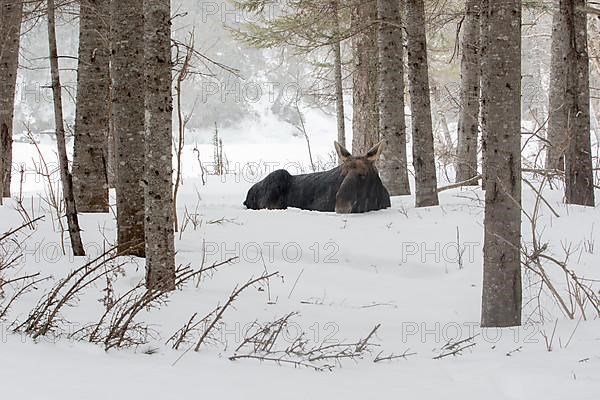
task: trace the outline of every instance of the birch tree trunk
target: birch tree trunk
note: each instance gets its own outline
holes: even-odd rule
[[[486,124],[488,130],[487,139],[487,158],[484,229],[484,266],[483,270],[482,327],[504,327],[520,325],[522,300],[520,250],[521,228],[521,166],[520,162],[521,112],[520,102],[521,72],[521,0],[506,0],[501,2],[490,1],[486,18],[489,22],[489,39],[487,53],[487,66],[483,72],[485,79],[488,83],[482,95],[487,105]]]
[[[3,197],[10,197],[10,191],[12,164],[12,139],[16,84],[19,56],[20,35],[23,10],[23,1],[7,0],[0,0],[0,205]]]
[[[172,183],[172,124],[171,65],[171,29],[170,0],[144,0],[145,33],[146,97],[145,101],[146,121],[146,141],[145,145],[146,179],[145,227],[146,243],[146,288],[166,291],[175,290],[175,264]]]
[[[65,209],[72,250],[75,256],[86,256],[81,239],[76,206],[73,190],[73,183],[67,156],[63,115],[60,76],[56,36],[55,11],[55,4],[54,0],[47,0],[48,12],[48,28],[49,50],[52,85],[54,109],[56,138],[62,187],[63,198],[65,203]]]
[[[109,22],[109,0],[80,0],[80,23],[78,77],[73,166],[73,186],[78,212],[102,213],[109,211],[108,198],[108,139],[109,117]]]
[[[567,24],[567,15],[569,11],[569,5],[564,0],[560,0],[555,3],[556,8],[553,14],[551,48],[551,64],[549,94],[549,114],[547,134],[548,145],[546,153],[546,168],[551,169],[564,170],[564,165],[565,161],[564,156],[567,146],[568,112],[569,114],[568,106],[565,102],[567,83],[568,46],[567,39],[569,34]]]
[[[586,4],[586,0],[561,0],[561,3],[567,3],[568,7],[564,15],[568,34],[563,38],[567,40],[567,66],[566,70],[567,82],[565,101],[568,119],[567,130],[568,144],[565,156],[565,176],[566,180],[565,193],[566,203],[593,207],[595,203],[590,130],[590,100],[589,77],[589,60],[587,48],[587,17],[586,12],[582,10]]]
[[[424,4],[423,0],[406,0],[406,22],[408,49],[408,76],[411,104],[411,120],[413,151],[413,165],[415,173],[415,199],[416,207],[438,206],[437,180],[433,136],[427,50]]]
[[[145,257],[144,214],[144,133],[144,17],[143,0],[111,0],[111,68],[110,72],[112,80],[112,121],[115,139],[116,179],[115,183],[117,199],[117,239],[119,254]]]
[[[478,169],[477,150],[478,144],[479,118],[480,72],[480,16],[479,18],[481,0],[467,0],[464,23],[462,28],[463,32],[461,40],[462,57],[461,62],[461,91],[460,98],[461,104],[458,129],[458,138],[456,172],[456,182],[464,182],[478,175]],[[478,182],[472,179],[470,185],[477,186]]]
[[[354,65],[353,80],[353,114],[352,129],[353,133],[352,150],[353,154],[364,154],[379,141],[379,117],[377,83],[377,32],[376,28],[377,10],[372,4],[360,3],[352,10],[352,29],[355,34],[352,40]]]
[[[379,91],[379,109],[380,113],[379,126],[380,136],[384,146],[378,165],[382,181],[392,196],[410,194],[407,166],[406,131],[404,112],[403,43],[401,9],[403,2],[396,0],[377,0],[378,29]],[[368,150],[355,151],[353,142],[353,153],[358,154],[363,154]]]

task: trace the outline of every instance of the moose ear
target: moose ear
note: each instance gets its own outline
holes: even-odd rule
[[[342,162],[346,161],[348,158],[352,157],[351,153],[345,148],[336,141],[334,143],[336,151],[339,157]]]
[[[366,157],[369,161],[375,162],[379,159],[384,147],[384,145],[383,141],[380,141],[380,142],[376,144],[367,152]]]

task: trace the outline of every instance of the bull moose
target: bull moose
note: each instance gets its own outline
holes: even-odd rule
[[[336,141],[335,148],[342,164],[328,171],[293,176],[288,171],[281,169],[271,173],[261,181],[252,186],[248,192],[244,205],[250,209],[284,209],[292,207],[308,210],[342,213],[361,213],[390,207],[390,195],[380,179],[375,163],[379,158],[383,149],[383,143],[381,142],[372,147],[365,156],[355,157]]]

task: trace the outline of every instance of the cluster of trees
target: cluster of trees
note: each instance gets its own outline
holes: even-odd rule
[[[410,194],[407,163],[404,73],[406,68],[409,94],[416,207],[438,205],[433,142],[426,28],[425,2],[421,0],[335,0],[328,2],[302,0],[293,3],[290,12],[277,18],[264,17],[237,32],[240,38],[253,45],[265,47],[288,46],[299,52],[317,52],[330,45],[335,56],[332,67],[337,77],[341,61],[339,54],[340,43],[352,42],[353,152],[360,153],[382,139],[387,144],[379,166],[382,179],[392,195]],[[521,227],[521,98],[522,2],[518,0],[496,2],[488,0],[465,0],[462,21],[460,107],[455,165],[456,181],[464,185],[479,185],[479,179],[486,190],[483,300],[482,326],[519,326],[521,315],[521,270],[520,249]],[[594,206],[594,187],[590,139],[589,60],[587,49],[587,12],[596,12],[582,0],[556,0],[553,16],[551,79],[548,112],[548,135],[543,140],[547,154],[546,169],[565,171],[565,203]],[[339,128],[338,136],[343,144],[344,132],[341,83],[336,79]],[[260,15],[270,2],[262,0],[237,0],[241,6]],[[542,3],[529,2],[529,7],[544,7]]]
[[[133,0],[129,1],[79,0],[79,16],[80,22],[74,152],[71,170],[67,157],[56,27],[56,13],[65,3],[52,0],[37,2],[2,0],[0,4],[1,48],[0,58],[2,67],[0,74],[2,107],[3,145],[1,150],[3,191],[0,196],[10,197],[12,116],[14,108],[15,84],[18,62],[20,29],[24,15],[43,17],[47,20],[50,63],[56,133],[60,166],[63,197],[72,249],[77,257],[85,254],[77,217],[79,212],[109,213],[108,195],[110,185],[117,190],[117,241],[119,254],[147,257],[147,287],[162,290],[173,290],[175,282],[172,176],[172,110],[171,11],[170,0]]]
[[[257,119],[264,115],[274,115],[286,120],[294,120],[297,116],[296,110],[288,104],[298,79],[305,82],[310,73],[310,67],[286,53],[282,62],[279,51],[255,49],[237,41],[224,25],[233,29],[244,20],[244,16],[232,14],[234,7],[228,0],[222,2],[189,0],[172,0],[172,37],[174,45],[187,42],[190,31],[194,31],[196,39],[195,47],[211,60],[201,59],[194,61],[194,68],[199,73],[188,77],[182,84],[182,106],[189,120],[187,126],[189,132],[186,138],[190,143],[203,141],[200,131],[211,130],[216,120],[220,127],[230,127],[248,119]],[[48,77],[48,60],[47,31],[44,18],[31,18],[27,16],[28,3],[33,3],[25,0],[25,15],[22,29],[20,66],[15,109],[16,130],[20,133],[25,122],[34,133],[52,129],[54,125],[51,88],[46,84]],[[71,98],[75,96],[77,83],[79,15],[78,1],[58,1],[59,7],[56,17],[58,45],[61,57],[61,77],[66,100],[63,105],[66,129],[70,134],[74,127],[76,108]],[[333,109],[322,103],[328,112]],[[217,63],[231,68],[219,68]],[[271,97],[275,101],[260,101]],[[203,143],[211,142],[205,138]]]
[[[108,212],[108,186],[116,187],[119,253],[147,257],[148,286],[168,290],[174,288],[174,263],[172,163],[172,103],[171,9],[169,0],[79,0],[80,25],[74,155],[72,173],[66,157],[54,15],[56,6],[53,0],[34,2],[0,0],[0,125],[2,129],[2,182],[5,196],[10,194],[11,136],[20,28],[26,3],[35,13],[47,15],[56,125],[65,200],[73,249],[79,254],[83,253],[76,212]],[[271,0],[235,0],[238,11],[256,14],[252,21],[232,30],[235,37],[255,47],[288,49],[297,55],[311,54],[334,62],[317,65],[333,75],[330,89],[337,112],[339,143],[346,144],[344,99],[343,48],[351,48],[351,68],[353,153],[361,154],[381,140],[386,144],[379,167],[382,180],[392,195],[410,195],[405,98],[408,92],[416,207],[434,206],[438,204],[427,30],[431,20],[426,7],[438,9],[448,3],[441,0],[300,0],[287,4],[284,12],[274,14]],[[521,303],[521,272],[520,249],[521,225],[522,1],[465,0],[462,14],[458,142],[455,157],[457,185],[478,185],[480,180],[486,191],[482,326],[520,325]],[[583,0],[556,0],[553,17],[551,79],[548,110],[547,137],[541,137],[546,151],[546,170],[564,175],[566,203],[594,206],[594,185],[590,136],[590,100],[587,13],[599,13]]]

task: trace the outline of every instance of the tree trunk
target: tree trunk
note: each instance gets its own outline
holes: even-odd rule
[[[5,122],[0,125],[0,157],[2,157],[3,151],[2,149],[9,149],[10,134],[9,131],[8,126]],[[0,205],[3,205],[3,180],[5,179],[3,165],[4,160],[0,158]]]
[[[596,82],[600,77],[600,43],[596,40],[593,39],[600,37],[600,16],[590,16],[588,18],[588,42],[592,71],[595,71]],[[595,133],[597,141],[600,142],[600,98],[596,97],[597,98],[590,98],[591,106],[591,111],[592,117],[595,122]]]
[[[0,142],[0,205],[3,197],[10,197],[11,174],[12,168],[12,137],[16,82],[18,66],[21,23],[23,11],[23,2],[11,0],[0,0],[0,131],[1,135]]]
[[[111,0],[111,40],[112,118],[115,140],[117,175],[115,184],[117,197],[117,238],[120,254],[144,257],[145,253],[144,224],[144,135],[144,25],[143,0]]]
[[[343,89],[342,60],[341,43],[338,41],[333,44],[334,62],[334,72],[335,88],[336,108],[337,130],[337,141],[342,147],[346,147],[345,126],[344,96]],[[332,10],[334,17],[334,33],[339,41],[339,24],[338,9],[339,5],[337,0],[332,0]],[[338,163],[341,163],[341,161],[338,156]]]
[[[552,19],[540,14],[540,18],[536,20],[535,25],[529,30],[529,34],[540,38],[534,40],[528,56],[532,74],[532,79],[529,84],[533,86],[534,90],[533,97],[529,100],[528,113],[533,122],[532,131],[540,138],[535,145],[537,149],[539,156],[536,162],[541,161],[545,166],[545,159],[547,144],[546,140],[547,136],[548,107],[549,101],[549,82],[548,78],[550,74],[550,64],[547,60],[548,49],[551,45],[551,41],[545,38],[552,28]],[[526,93],[530,90],[522,90]]]
[[[171,41],[170,0],[144,0],[146,96],[145,104],[146,118],[146,141],[145,145],[146,179],[145,227],[146,239],[146,288],[167,291],[175,289],[175,264],[172,183],[172,130],[171,59]]]
[[[450,150],[453,150],[453,140],[450,131],[447,119],[444,112],[440,112],[439,116],[444,139],[445,147]]]
[[[107,177],[109,188],[116,188],[117,173],[116,144],[116,139],[114,129],[114,120],[112,117],[113,113],[112,108],[112,78],[113,77],[109,77],[109,102],[108,100],[109,110],[108,137],[107,152]],[[110,76],[110,67],[109,69],[109,76]]]
[[[479,18],[481,0],[467,0],[465,16],[461,41],[462,56],[461,61],[461,91],[460,98],[461,104],[459,120],[456,171],[456,182],[464,182],[478,175],[478,164],[477,155],[479,123],[480,68],[480,16]],[[471,185],[476,186],[478,182],[473,180]]]
[[[549,114],[547,134],[548,145],[546,153],[546,168],[551,169],[564,170],[564,156],[567,146],[567,134],[569,115],[568,107],[565,103],[565,98],[567,87],[567,83],[568,45],[567,41],[568,35],[567,18],[566,14],[569,12],[567,2],[560,0],[557,3],[558,8],[553,12],[552,32],[550,84],[549,87]]]
[[[425,207],[438,205],[436,166],[434,153],[433,134],[428,67],[427,44],[425,26],[424,0],[406,0],[406,22],[408,49],[408,75],[411,103],[411,119],[413,150],[413,165],[415,173],[415,197],[416,207]]]
[[[595,204],[590,129],[589,58],[587,48],[587,15],[582,9],[586,4],[586,0],[560,0],[568,4],[564,17],[567,25],[567,35],[563,38],[568,39],[567,46],[567,66],[566,70],[567,82],[565,101],[568,119],[567,131],[568,143],[565,159],[565,170],[566,184],[565,191],[566,203],[593,207]]]
[[[486,125],[488,130],[487,141],[487,161],[484,228],[485,231],[482,312],[481,326],[486,327],[500,327],[517,326],[521,324],[521,306],[522,302],[520,250],[521,228],[521,167],[520,163],[521,109],[520,105],[521,73],[521,0],[506,1],[489,3],[489,12],[486,17],[489,22],[489,38],[487,54],[487,67],[483,72],[487,85],[482,96],[487,104]]]
[[[488,93],[490,86],[488,79],[488,75],[483,72],[489,68],[488,55],[490,38],[489,19],[489,0],[481,0],[480,7],[480,87],[480,117],[482,162],[481,160],[482,189],[485,189],[486,182],[487,158],[488,117],[488,103],[484,93]]]
[[[101,213],[109,211],[108,196],[108,143],[109,109],[109,29],[108,21],[109,13],[109,0],[80,0],[80,22],[78,80],[73,165],[73,181],[75,198],[79,212]]]
[[[380,114],[379,129],[384,146],[380,161],[378,165],[382,181],[392,196],[410,194],[410,187],[408,179],[406,141],[406,130],[404,112],[404,96],[402,32],[401,3],[397,0],[377,0],[378,25],[379,93],[379,108]],[[367,150],[361,148],[360,152],[354,151],[354,140],[353,149],[354,154],[364,154]]]
[[[68,227],[72,249],[75,256],[86,256],[81,239],[76,206],[73,190],[73,183],[67,156],[63,115],[60,76],[56,36],[55,13],[55,5],[54,0],[48,0],[48,28],[49,50],[53,97],[56,137],[60,172],[62,185],[62,189]]]
[[[600,35],[600,16],[594,16],[589,18],[588,28],[589,28],[588,38],[593,38],[597,40],[588,40],[590,59],[597,73],[600,74],[600,43],[597,39]]]
[[[352,29],[355,34],[352,39],[354,64],[353,81],[353,115],[352,128],[353,134],[352,153],[356,155],[366,154],[369,149],[379,141],[379,116],[377,90],[377,36],[376,25],[377,13],[376,8],[369,4],[362,3],[353,8],[352,19]]]

